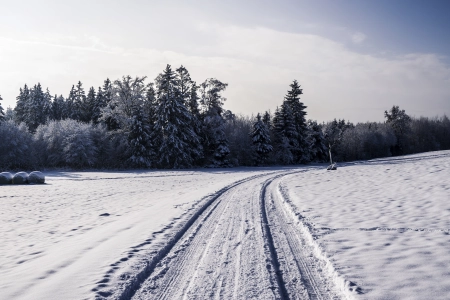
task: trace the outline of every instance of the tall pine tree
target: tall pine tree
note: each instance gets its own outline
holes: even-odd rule
[[[14,109],[15,115],[15,121],[17,124],[24,123],[26,119],[26,116],[27,112],[26,108],[30,100],[30,92],[28,87],[25,83],[23,90],[21,87],[20,90],[19,96],[16,97],[16,105]]]
[[[277,161],[282,164],[291,164],[295,163],[295,155],[294,153],[298,146],[298,141],[297,132],[295,124],[295,120],[292,112],[291,107],[285,100],[281,107],[276,109],[275,114],[273,120],[273,130],[275,150],[275,157]]]
[[[89,109],[85,107],[86,103],[86,97],[84,89],[82,85],[81,81],[79,81],[76,86],[74,90],[73,99],[73,104],[71,118],[75,120],[82,121],[83,121],[84,117],[84,113]]]
[[[51,120],[63,120],[65,116],[64,115],[65,110],[66,112],[65,105],[65,101],[63,96],[61,95],[58,97],[56,94],[53,99],[52,106]]]
[[[158,154],[159,158],[159,165],[163,167],[172,168],[177,168],[190,167],[193,163],[193,159],[196,155],[195,150],[190,147],[191,141],[198,141],[198,137],[190,126],[192,122],[192,117],[185,105],[182,93],[181,93],[176,74],[172,70],[170,65],[167,65],[165,70],[156,78],[157,92],[157,119],[155,125],[155,129],[161,133],[162,140],[160,142]]]
[[[285,101],[287,102],[291,109],[294,120],[295,125],[295,129],[297,133],[297,146],[293,149],[294,158],[295,162],[299,162],[303,163],[310,160],[309,153],[309,144],[307,140],[308,135],[306,119],[306,113],[305,111],[306,107],[300,100],[300,96],[304,93],[295,79],[290,86],[291,88],[285,97]]]
[[[251,133],[253,151],[255,152],[255,163],[258,165],[266,163],[269,153],[272,152],[273,148],[271,144],[270,134],[269,130],[266,125],[262,120],[260,115],[258,112],[256,120],[253,124],[253,129]]]
[[[47,88],[46,94],[43,92],[40,83],[37,83],[30,92],[29,98],[26,104],[25,109],[25,122],[30,132],[35,132],[38,126],[42,124],[45,124],[50,117],[51,113],[51,97],[50,93]]]
[[[221,94],[225,89],[229,85],[213,78],[209,78],[200,85],[200,93],[201,95],[200,102],[202,106],[202,127],[205,155],[206,158],[210,166],[219,167],[224,167],[229,166],[228,160],[227,158],[230,153],[228,142],[224,129],[225,125],[225,121],[222,115],[224,111],[222,107],[226,99]]]
[[[0,122],[4,121],[5,119],[5,113],[3,108],[1,104],[1,103],[0,104]],[[4,99],[2,98],[0,94],[0,102],[1,102]]]

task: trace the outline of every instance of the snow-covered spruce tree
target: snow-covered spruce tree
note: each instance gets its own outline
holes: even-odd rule
[[[100,119],[106,124],[108,131],[112,131],[120,129],[120,125],[114,116],[115,103],[112,101],[113,95],[112,96],[113,91],[112,84],[108,77],[104,82],[102,89],[101,98],[98,99],[98,107],[100,107]],[[109,111],[109,116],[105,117],[102,115],[105,109]]]
[[[84,101],[82,104],[81,108],[80,121],[87,123],[91,122],[93,118],[95,104],[96,102],[96,93],[94,87],[91,87],[88,92],[88,96],[84,97]]]
[[[271,144],[270,134],[269,130],[266,125],[262,120],[260,114],[258,113],[255,121],[253,124],[253,131],[251,132],[252,144],[253,151],[255,152],[255,163],[258,165],[266,163],[269,153],[272,152],[273,148]]]
[[[81,81],[79,81],[76,86],[74,90],[73,99],[73,104],[71,118],[75,120],[82,121],[83,121],[83,116],[87,108],[85,107],[86,103],[86,97],[84,89],[82,85]]]
[[[30,92],[29,99],[26,104],[25,109],[25,122],[30,132],[35,132],[36,128],[40,125],[46,123],[49,118],[51,114],[51,97],[50,93],[47,88],[46,94],[43,92],[40,83],[37,83]]]
[[[102,109],[102,120],[107,120],[114,121],[120,129],[113,131],[112,135],[116,135],[115,139],[122,137],[126,140],[127,148],[123,156],[125,163],[131,164],[135,167],[151,167],[152,147],[150,139],[150,129],[147,117],[144,111],[144,105],[146,93],[146,86],[144,82],[147,77],[137,77],[133,79],[131,76],[125,76],[120,80],[115,80],[112,89],[112,98],[107,107]]]
[[[404,153],[407,146],[405,137],[408,131],[411,122],[411,118],[406,114],[405,110],[400,110],[399,106],[393,106],[390,110],[385,112],[386,123],[392,127],[396,136],[397,140],[396,144],[391,151],[393,155],[400,155]]]
[[[191,122],[189,125],[190,127],[198,138],[194,140],[189,141],[189,146],[193,151],[191,152],[193,156],[192,159],[194,164],[198,164],[203,156],[203,148],[200,137],[201,133],[200,114],[199,116],[198,102],[199,98],[197,94],[197,88],[196,83],[192,80],[188,71],[185,67],[181,66],[176,71],[176,78],[177,86],[180,96],[184,104],[188,110],[191,116]]]
[[[198,143],[198,137],[192,129],[190,125],[192,124],[192,117],[186,107],[179,88],[176,75],[172,70],[170,65],[167,65],[165,70],[156,79],[157,101],[157,118],[154,129],[161,133],[162,139],[157,154],[159,158],[158,161],[159,166],[165,168],[180,168],[193,166],[193,157],[200,155],[196,153],[197,149],[191,148],[191,142]]]
[[[6,110],[5,117],[5,121],[14,121],[15,119],[15,111],[10,107],[9,106]]]
[[[262,119],[263,122],[270,131],[272,126],[271,121],[271,116],[270,112],[266,111],[263,116]]]
[[[281,107],[276,109],[275,114],[273,120],[273,129],[275,152],[275,160],[279,163],[287,165],[295,163],[294,149],[297,149],[298,145],[297,131],[295,125],[294,117],[290,106],[285,100]]]
[[[61,120],[64,118],[65,106],[65,101],[63,96],[62,95],[58,96],[56,94],[53,98],[51,113],[51,118],[49,119],[56,120]]]
[[[308,136],[307,140],[308,140],[310,147],[309,149],[311,161],[321,162],[327,160],[328,152],[325,139],[321,127],[317,122],[312,120],[308,120],[307,124],[308,132]]]
[[[226,136],[224,130],[225,121],[222,116],[223,111],[222,107],[224,102],[226,99],[221,94],[226,88],[229,85],[213,78],[209,78],[200,85],[200,92],[201,96],[200,101],[202,108],[202,126],[204,149],[205,157],[209,166],[216,167],[223,167],[230,166],[227,157],[230,153]]]
[[[101,111],[107,104],[103,95],[103,92],[101,87],[98,87],[98,91],[97,91],[93,106],[92,115],[92,121],[94,124],[98,124],[101,117]]]
[[[66,99],[65,108],[64,110],[62,119],[74,119],[76,118],[76,114],[74,113],[75,103],[74,105],[75,97],[75,87],[73,84],[72,87],[67,98]]]
[[[27,114],[26,108],[30,100],[30,91],[27,85],[25,84],[23,90],[21,87],[20,90],[19,96],[16,97],[16,105],[14,109],[15,113],[15,121],[17,124],[24,123],[26,119],[26,112]]]
[[[295,161],[302,163],[310,161],[309,148],[310,150],[309,144],[307,140],[308,134],[306,119],[306,113],[305,111],[306,107],[300,100],[300,96],[304,93],[295,79],[290,86],[291,88],[285,97],[285,100],[289,105],[292,111],[293,116],[295,125],[295,129],[297,132],[297,146],[292,149]]]
[[[5,119],[5,113],[3,108],[1,104],[1,103],[0,104],[0,122],[4,121]],[[0,94],[0,102],[1,102],[4,99],[2,98]]]

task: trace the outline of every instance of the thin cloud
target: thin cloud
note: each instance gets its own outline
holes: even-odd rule
[[[353,121],[378,121],[383,119],[383,111],[395,104],[417,115],[429,116],[450,114],[450,87],[448,83],[450,76],[450,68],[441,57],[433,54],[406,54],[399,56],[376,56],[354,52],[341,43],[315,35],[280,32],[265,28],[249,28],[234,26],[211,26],[200,28],[215,37],[207,43],[189,44],[190,52],[131,47],[105,52],[91,50],[96,48],[109,49],[108,44],[97,38],[87,38],[88,42],[73,43],[70,48],[51,43],[7,43],[0,38],[0,62],[2,66],[0,73],[0,93],[6,101],[1,104],[14,106],[14,100],[24,83],[31,85],[39,81],[53,93],[67,95],[72,85],[81,79],[86,89],[90,86],[100,86],[105,78],[116,79],[123,75],[146,76],[152,81],[168,62],[176,67],[182,64],[190,71],[192,78],[199,83],[209,77],[215,77],[230,84],[225,94],[228,100],[224,106],[236,113],[250,114],[274,109],[280,105],[293,79],[297,79],[304,89],[302,100],[307,106],[308,117],[321,121],[343,118]]]
[[[366,40],[367,36],[364,34],[360,32],[355,32],[357,33],[354,33],[351,37],[353,43],[356,44],[360,44],[364,42]]]

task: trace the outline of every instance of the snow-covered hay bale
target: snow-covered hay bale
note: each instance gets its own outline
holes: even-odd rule
[[[13,177],[12,183],[15,184],[24,184],[28,183],[28,174],[25,172],[17,172]]]
[[[31,184],[41,184],[45,183],[45,178],[44,174],[39,171],[32,171],[28,176],[28,182]]]
[[[11,173],[7,172],[4,172],[0,173],[0,185],[7,184],[12,184],[13,176]]]

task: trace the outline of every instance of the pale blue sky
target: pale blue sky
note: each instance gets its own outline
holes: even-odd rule
[[[419,1],[414,0],[368,1],[363,0],[341,1],[86,1],[0,1],[0,93],[3,97],[3,107],[13,106],[20,87],[40,83],[52,93],[67,95],[72,85],[81,80],[87,90],[91,86],[100,86],[105,78],[116,79],[123,75],[146,76],[152,81],[168,62],[176,67],[182,64],[189,70],[194,80],[200,82],[209,77],[215,77],[229,84],[226,107],[236,113],[251,114],[274,108],[280,104],[292,80],[297,79],[304,89],[303,101],[307,107],[308,117],[321,121],[343,118],[353,121],[382,121],[384,111],[396,103],[414,116],[450,115],[450,21],[447,15],[450,10],[450,1],[443,0]]]

